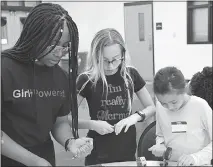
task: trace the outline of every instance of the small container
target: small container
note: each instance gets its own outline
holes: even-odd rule
[[[172,148],[171,147],[167,147],[166,151],[164,155],[164,158],[165,160],[169,160],[171,158],[172,152]]]
[[[147,165],[147,163],[145,157],[137,157],[137,166],[138,166],[142,167]]]

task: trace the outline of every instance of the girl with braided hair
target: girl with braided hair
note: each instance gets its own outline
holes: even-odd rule
[[[91,120],[85,120],[79,119],[79,127],[89,129],[88,136],[94,139],[94,148],[89,156],[86,156],[85,165],[90,165],[122,161],[135,161],[136,143],[136,131],[135,124],[139,121],[144,121],[155,114],[155,107],[151,97],[145,86],[146,83],[135,68],[128,65],[128,55],[124,40],[117,30],[110,28],[99,30],[92,41],[88,64],[88,69],[77,78],[78,100],[78,104],[80,104],[85,97],[89,106],[89,110]],[[136,113],[132,113],[132,102],[134,93],[136,94],[144,108],[143,110]]]
[[[68,151],[72,153],[74,157],[85,156],[91,152],[93,142],[91,138],[79,138],[78,133],[78,115],[76,91],[77,60],[78,46],[79,40],[77,27],[75,23],[69,15],[67,11],[57,4],[45,3],[41,3],[33,8],[26,19],[19,39],[13,47],[1,53],[2,57],[1,95],[2,113],[2,154],[1,158],[2,162],[2,166],[55,166],[55,153],[53,143],[51,139],[50,132],[55,139]],[[60,60],[65,54],[69,54],[69,75],[65,74],[58,64]],[[68,114],[72,110],[72,132],[68,121]]]

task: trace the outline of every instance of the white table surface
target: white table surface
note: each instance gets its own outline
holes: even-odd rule
[[[100,164],[103,166],[137,166],[137,165],[136,161],[128,161],[124,162],[116,162],[110,163]],[[145,161],[147,162],[147,166],[160,166],[160,163],[163,161]],[[168,162],[168,166],[177,166],[177,162]]]

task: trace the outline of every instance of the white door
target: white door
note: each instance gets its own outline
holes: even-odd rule
[[[137,2],[133,3],[125,3],[124,5],[125,39],[130,56],[132,65],[136,68],[146,82],[146,87],[150,93],[154,101],[154,95],[152,86],[154,74],[154,59],[153,52],[154,54],[153,47],[153,29],[152,22],[153,24],[152,15],[152,4],[147,4],[147,2]],[[136,138],[138,142],[141,135],[144,130],[149,124],[155,120],[154,117],[144,122],[136,124],[137,134]],[[142,110],[144,106],[142,106],[138,98],[134,97],[132,108],[133,112],[138,110]]]
[[[125,27],[125,38],[131,59],[131,61],[132,65],[136,67],[146,82],[152,82],[154,73],[153,46],[153,42],[152,13],[152,4],[148,4],[143,2],[137,2],[135,3],[125,3],[124,6],[124,13],[125,21],[124,19]]]

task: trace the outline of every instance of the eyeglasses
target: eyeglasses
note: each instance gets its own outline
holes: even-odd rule
[[[122,60],[123,60],[123,56],[122,58],[116,59],[114,59],[111,61],[104,59],[104,64],[107,65],[111,65],[109,64],[115,65]]]
[[[66,46],[67,47],[56,45],[55,48],[53,50],[51,49],[55,46],[53,45],[52,45],[49,47],[52,51],[51,50],[51,54],[52,54],[56,57],[61,57],[65,56],[68,52],[68,48],[70,47]]]
[[[63,52],[67,52],[69,47],[70,46],[62,46],[56,45],[54,49],[55,50],[62,50]],[[52,45],[49,47],[54,47],[54,45]]]
[[[46,50],[42,53],[41,54],[38,59],[40,59],[44,57],[48,54],[50,54],[50,53],[56,57],[61,57],[65,56],[68,52],[69,50],[69,46],[62,46],[56,45],[54,49],[51,49],[55,46],[53,45],[49,45],[51,46],[48,46]],[[51,51],[51,52],[48,51],[52,50]]]

